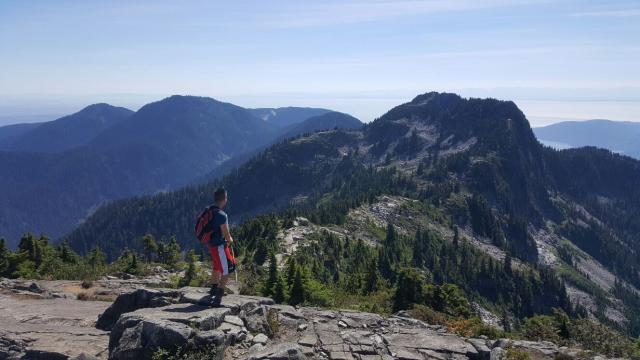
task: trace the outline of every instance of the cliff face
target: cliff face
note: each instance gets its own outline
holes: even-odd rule
[[[0,359],[148,359],[160,350],[217,352],[228,359],[359,359],[363,360],[384,359],[501,359],[510,351],[525,352],[535,359],[553,359],[559,354],[576,355],[580,350],[559,347],[551,343],[506,340],[469,339],[450,333],[442,326],[430,325],[399,313],[389,318],[369,313],[276,305],[270,298],[235,295],[225,295],[220,309],[200,305],[207,297],[207,288],[156,289],[146,288],[162,283],[161,277],[141,280],[124,280],[106,279],[96,282],[90,294],[75,282],[66,281],[33,283],[21,281],[1,280],[0,311],[3,327],[0,333]],[[83,299],[116,297],[114,302],[76,300],[76,296]]]

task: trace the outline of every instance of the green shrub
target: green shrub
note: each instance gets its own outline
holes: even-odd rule
[[[504,359],[507,360],[530,360],[531,358],[529,354],[526,351],[512,347],[507,347],[505,352]]]
[[[624,335],[612,330],[606,326],[585,318],[574,321],[571,327],[571,335],[572,339],[582,345],[585,349],[593,351],[597,353],[611,357],[628,357],[632,356],[635,350],[633,344]]]
[[[554,318],[550,316],[535,316],[530,318],[525,319],[521,329],[522,335],[529,340],[540,341],[550,341],[555,343],[559,343],[561,339],[559,335],[559,330],[556,322]]]
[[[477,317],[475,317],[468,319],[455,319],[448,321],[446,325],[450,331],[462,336],[476,338],[481,336],[485,336],[490,339],[495,339],[507,337],[507,334],[503,331],[489,325],[484,324],[481,319]]]
[[[224,348],[211,346],[203,349],[184,349],[170,350],[161,348],[156,350],[153,354],[151,359],[154,360],[222,360],[224,356]]]

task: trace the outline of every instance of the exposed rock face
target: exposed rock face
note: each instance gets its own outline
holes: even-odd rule
[[[8,287],[3,287],[0,293],[0,359],[71,359],[81,357],[87,359],[106,359],[108,355],[107,348],[109,333],[95,328],[94,325],[96,317],[110,305],[106,302],[94,301],[78,301],[70,294],[52,293],[34,282],[35,286],[29,285],[26,290],[12,291],[16,288],[7,281],[1,281]]]
[[[171,300],[169,305],[154,307],[145,307],[121,314],[111,332],[109,344],[110,360],[149,358],[158,347],[170,349],[183,348],[200,348],[214,346],[224,350],[226,356],[241,359],[294,359],[317,358],[336,360],[377,360],[397,359],[412,360],[435,359],[499,359],[506,347],[517,347],[530,353],[537,359],[552,359],[561,352],[569,353],[569,349],[559,349],[555,344],[504,340],[498,342],[482,339],[468,339],[447,332],[445,328],[426,324],[417,320],[400,316],[385,318],[375,314],[347,311],[332,311],[309,308],[298,309],[285,305],[275,305],[271,299],[256,297],[228,295],[223,298],[222,308],[210,308],[200,305],[206,297],[206,289],[194,288],[184,288],[177,291],[178,295]],[[141,295],[152,304],[155,298],[167,299],[165,290],[154,290]],[[109,311],[115,311],[117,300]]]
[[[287,360],[313,358],[335,360],[351,360],[502,359],[510,347],[526,351],[534,359],[553,359],[559,354],[577,355],[579,350],[556,347],[553,343],[506,340],[469,339],[449,333],[444,327],[429,325],[401,314],[386,318],[369,313],[301,308],[274,304],[270,298],[230,295],[224,296],[221,308],[212,308],[202,305],[207,298],[207,288],[187,288],[177,290],[140,288],[122,294],[111,304],[99,301],[81,301],[65,298],[69,294],[60,294],[59,298],[40,299],[24,297],[22,293],[0,294],[0,359],[147,359],[160,348],[170,349],[217,349],[224,352],[225,359],[268,359]],[[30,288],[34,291],[50,289],[50,284],[41,282]]]
[[[133,311],[141,308],[165,306],[173,302],[174,299],[178,297],[179,293],[175,291],[169,290],[139,289],[130,293],[126,293],[118,296],[114,303],[99,317],[95,327],[105,330],[110,330],[119,318],[121,314]]]

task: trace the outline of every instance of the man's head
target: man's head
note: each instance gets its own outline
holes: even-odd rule
[[[224,208],[226,206],[227,202],[227,191],[222,187],[219,188],[214,191],[214,201],[216,205],[220,208]]]

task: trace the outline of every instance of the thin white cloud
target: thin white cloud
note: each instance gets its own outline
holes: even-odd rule
[[[394,1],[390,0],[370,1],[344,2],[318,5],[313,7],[305,6],[304,8],[292,7],[279,14],[266,15],[264,23],[273,27],[290,28],[314,27],[379,21],[409,16],[417,16],[443,12],[471,11],[492,8],[531,4],[534,2],[527,0],[489,0],[485,1],[465,0],[416,0]]]
[[[635,17],[640,16],[640,9],[624,9],[620,10],[611,10],[593,11],[579,12],[570,14],[570,16],[577,17]]]

